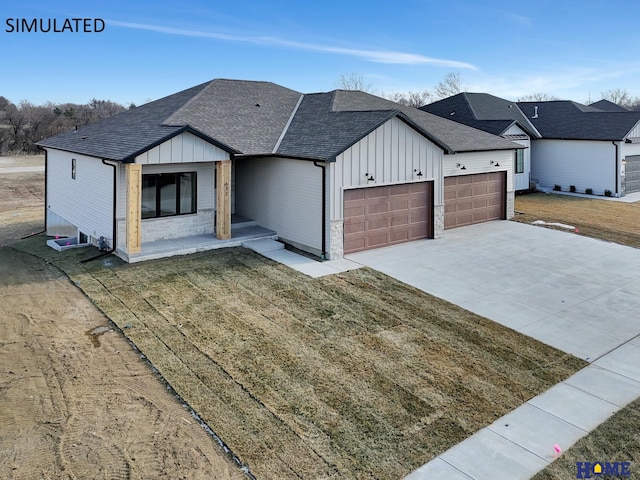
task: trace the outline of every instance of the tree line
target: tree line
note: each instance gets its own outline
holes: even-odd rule
[[[36,153],[38,149],[35,143],[43,139],[67,131],[72,130],[131,108],[135,108],[134,104],[127,106],[108,100],[99,100],[94,98],[85,104],[47,102],[42,105],[37,105],[25,100],[16,105],[4,97],[0,95],[0,154]],[[449,73],[436,85],[431,90],[427,89],[401,92],[383,93],[378,95],[401,104],[417,108],[465,91],[460,73]],[[601,93],[602,98],[627,108],[640,111],[640,98],[632,96],[627,90],[616,88]],[[358,90],[373,93],[373,87],[365,81],[363,75],[355,73],[341,75],[337,87],[348,90]],[[559,100],[559,98],[545,93],[537,93],[517,98],[517,101],[538,101]]]
[[[383,92],[379,95],[400,104],[417,108],[468,90],[464,85],[460,73],[450,72],[443,79],[430,90],[429,89],[387,93]],[[640,111],[640,97],[634,97],[625,89],[617,88],[601,92],[601,98],[632,110]],[[374,87],[365,81],[363,75],[356,73],[342,74],[338,82],[338,88],[349,90],[359,90],[374,94]],[[518,102],[533,101],[542,101],[563,100],[556,96],[540,92],[516,98]]]
[[[48,102],[42,105],[37,105],[25,100],[16,105],[4,97],[0,95],[0,154],[36,153],[38,149],[35,143],[45,138],[80,127],[125,110],[126,107],[113,101],[92,99],[87,104],[63,103],[57,103]],[[128,108],[136,107],[132,104]]]

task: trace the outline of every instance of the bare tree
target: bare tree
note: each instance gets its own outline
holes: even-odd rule
[[[16,105],[4,97],[0,97],[0,154],[10,151],[31,153],[37,150],[35,143],[47,137],[90,123],[124,110],[123,106],[111,101],[93,99],[88,103],[83,105],[70,103],[62,104],[56,104],[49,102],[42,105],[37,105],[25,100]]]
[[[348,74],[341,74],[340,78],[338,82],[338,88],[345,90],[357,90],[370,93],[373,91],[372,85],[365,82],[364,77],[362,74],[352,72]]]
[[[549,101],[560,100],[560,98],[546,93],[535,93],[520,97],[516,100],[519,102],[526,102],[533,101],[531,102],[542,101]]]
[[[383,94],[382,96],[399,104],[416,108],[423,106],[431,102],[432,96],[428,90],[421,91],[396,92],[389,94]]]
[[[462,86],[462,81],[460,73],[456,72],[451,72],[446,75],[443,80],[438,83],[434,89],[434,96],[439,100],[455,95],[464,91],[464,89]]]
[[[601,93],[603,99],[608,100],[621,106],[625,107],[630,108],[639,103],[640,103],[640,99],[631,97],[633,96],[625,89],[615,88],[617,89],[611,89]]]

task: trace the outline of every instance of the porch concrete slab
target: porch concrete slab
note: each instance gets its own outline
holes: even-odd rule
[[[625,406],[640,396],[640,382],[603,368],[593,364],[591,364],[568,378],[564,383],[574,387],[621,407]]]
[[[528,403],[585,431],[589,431],[595,428],[618,410],[619,406],[565,383],[560,383],[540,395],[531,399]]]
[[[267,252],[284,249],[284,244],[276,240],[270,239],[259,239],[255,240],[244,241],[241,245],[252,250],[258,253],[262,253]]]
[[[588,432],[528,403],[526,403],[497,420],[487,428],[491,431],[518,445],[547,462],[551,462],[554,458],[554,444],[558,444],[565,450]]]
[[[598,366],[629,378],[640,382],[640,346],[630,342],[617,348],[613,351],[595,361],[594,364]]]
[[[431,480],[436,479],[459,480],[473,480],[473,478],[460,471],[440,458],[435,458],[435,459],[427,463],[404,478],[407,480]]]
[[[502,436],[486,428],[481,430],[464,441],[445,452],[438,457],[475,480],[523,480],[531,478],[536,472],[544,468],[549,462]],[[448,478],[446,477],[432,477],[436,478]]]

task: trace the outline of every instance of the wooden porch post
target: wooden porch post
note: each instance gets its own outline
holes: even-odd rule
[[[126,248],[128,254],[139,253],[141,250],[141,213],[142,165],[131,163],[125,164],[126,182]]]
[[[231,238],[231,160],[217,161],[216,164],[216,238],[223,240]]]

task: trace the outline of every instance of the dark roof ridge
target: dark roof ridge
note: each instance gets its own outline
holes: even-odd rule
[[[466,103],[469,108],[469,109],[473,116],[476,120],[479,120],[477,113],[473,107],[472,103],[471,103],[467,94],[467,92],[460,92],[460,94]]]

